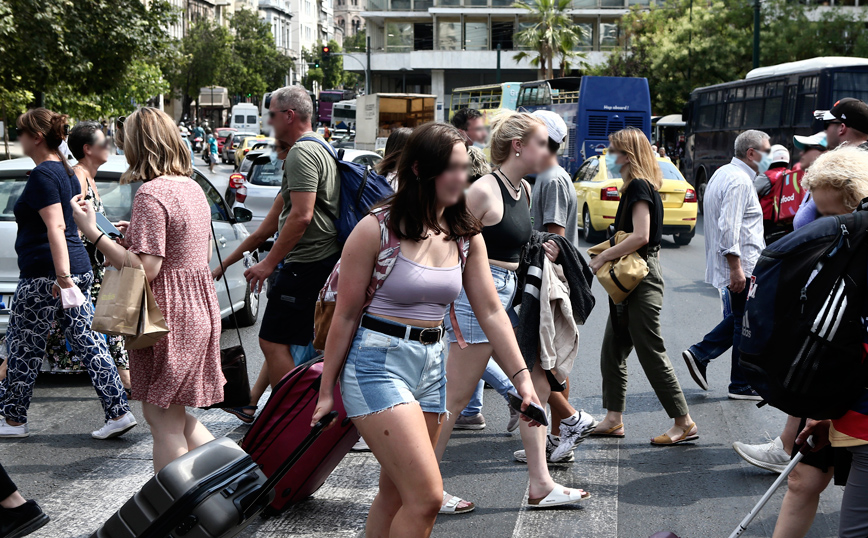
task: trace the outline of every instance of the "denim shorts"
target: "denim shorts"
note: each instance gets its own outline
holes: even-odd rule
[[[383,411],[404,403],[418,402],[423,412],[442,414],[446,412],[446,383],[443,340],[427,345],[420,342],[391,336],[359,326],[340,377],[340,387],[343,403],[348,417],[359,417]],[[389,323],[394,323],[382,318],[375,318]]]
[[[468,344],[486,343],[489,341],[476,319],[465,291],[462,289],[458,298],[454,303],[455,313],[462,335]],[[513,327],[517,325],[518,317],[511,305],[516,292],[517,280],[515,272],[491,264],[490,268],[501,303],[506,310]],[[451,325],[451,316],[447,315],[445,320],[447,329],[447,338],[450,343],[457,341]]]

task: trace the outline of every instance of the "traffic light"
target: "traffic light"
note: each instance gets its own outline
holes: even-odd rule
[[[324,61],[330,59],[330,47],[326,45],[322,47],[322,60]]]
[[[314,68],[319,68],[320,66],[320,62],[317,58],[317,60],[314,60],[313,65]]]

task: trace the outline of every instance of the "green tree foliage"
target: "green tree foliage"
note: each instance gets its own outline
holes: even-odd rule
[[[514,55],[514,60],[519,61],[529,58],[532,65],[538,67],[540,78],[553,78],[555,63],[560,59],[561,77],[570,70],[571,60],[582,58],[585,56],[574,50],[583,37],[568,13],[572,6],[572,0],[519,0],[513,6],[526,10],[532,25],[516,33],[514,39],[519,46],[530,50],[524,50]]]
[[[366,29],[362,29],[354,35],[344,39],[344,47],[347,52],[366,52]]]
[[[230,47],[231,35],[228,29],[209,20],[201,20],[191,24],[186,36],[177,45],[177,62],[166,66],[168,77],[172,85],[183,99],[184,114],[190,114],[190,103],[198,94],[200,88],[213,85],[220,85],[222,75],[229,73],[230,77],[235,68],[231,61],[232,55]]]
[[[302,55],[303,61],[308,64],[308,71],[301,83],[308,89],[313,91],[313,82],[319,83],[321,89],[340,88],[346,86],[355,86],[358,82],[358,75],[343,71],[343,56],[337,53],[342,52],[339,44],[332,39],[328,43],[331,54],[329,59],[323,59],[321,51],[323,46],[320,41],[312,52],[303,48]],[[319,63],[319,67],[313,66]]]
[[[233,76],[225,76],[225,85],[231,93],[242,95],[261,95],[267,91],[284,86],[286,77],[292,66],[291,59],[278,51],[275,46],[269,24],[261,20],[255,12],[245,9],[237,12],[231,19],[230,26],[233,32],[232,47],[234,68],[239,75]]]
[[[176,16],[169,3],[163,0],[150,2],[148,8],[139,0],[0,0],[0,51],[4,60],[0,63],[0,87],[5,91],[30,90],[38,97],[59,88],[86,97],[122,88],[125,84],[133,61],[157,56],[165,50],[166,36],[163,29]]]
[[[595,69],[593,74],[647,77],[651,88],[652,108],[656,113],[663,114],[681,111],[692,89],[742,78],[752,67],[753,4],[752,0],[694,1],[691,17],[690,0],[667,0],[644,11],[635,9],[623,17],[620,25],[622,41],[627,45],[623,53],[613,53],[605,64]],[[868,51],[868,33],[863,22],[850,13],[834,8],[822,11],[784,0],[766,0],[762,7],[760,65],[772,65],[820,56],[865,56]]]

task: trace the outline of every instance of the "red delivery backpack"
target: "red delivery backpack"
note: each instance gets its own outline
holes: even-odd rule
[[[764,175],[763,188],[760,192],[766,192],[760,196],[760,201],[763,212],[763,220],[768,221],[773,220],[774,216],[776,200],[777,200],[777,191],[784,176],[787,171],[784,167],[767,170],[768,171],[758,176],[761,180]]]
[[[786,171],[783,175],[782,179],[777,182],[772,189],[771,193],[773,196],[774,204],[773,219],[775,223],[786,224],[792,222],[793,219],[800,206],[805,193],[800,184],[803,174],[801,167],[797,165],[792,170]]]

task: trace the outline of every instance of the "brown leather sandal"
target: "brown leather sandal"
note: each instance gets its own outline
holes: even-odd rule
[[[625,424],[621,423],[611,428],[603,431],[594,430],[589,436],[598,437],[624,438],[625,434],[623,430]],[[616,433],[619,429],[623,431],[620,434]]]
[[[665,433],[650,440],[652,445],[661,446],[672,446],[695,440],[699,438],[698,432],[698,428],[694,422],[685,427],[681,427],[683,434],[675,440]]]

